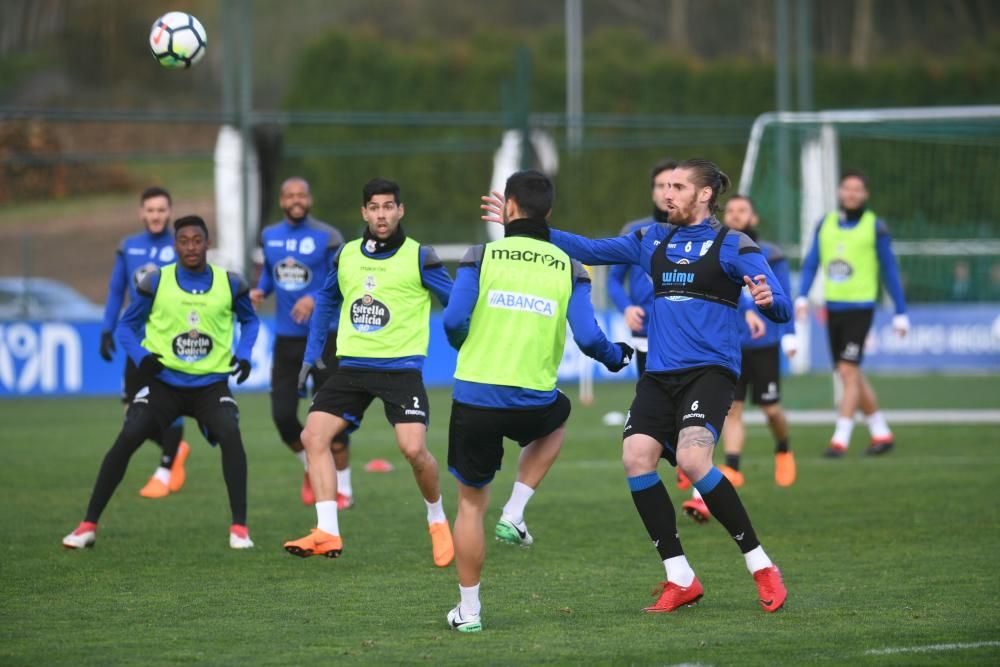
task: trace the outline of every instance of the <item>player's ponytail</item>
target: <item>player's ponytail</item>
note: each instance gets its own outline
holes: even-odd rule
[[[718,197],[728,191],[731,186],[731,179],[716,164],[706,159],[698,158],[693,158],[684,161],[677,165],[677,169],[682,169],[690,172],[692,181],[698,188],[709,187],[713,191],[708,204],[709,211],[714,215],[719,211]]]

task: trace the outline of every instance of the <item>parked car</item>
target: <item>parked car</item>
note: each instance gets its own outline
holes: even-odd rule
[[[0,277],[0,320],[102,320],[103,308],[89,300],[70,286],[54,279],[38,277]]]

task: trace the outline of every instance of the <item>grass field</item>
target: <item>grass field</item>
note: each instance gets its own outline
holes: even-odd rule
[[[2,599],[0,603],[0,664],[389,664],[826,664],[1000,664],[1000,588],[996,567],[1000,544],[1000,442],[996,427],[896,425],[898,451],[876,461],[861,457],[866,431],[859,427],[848,459],[830,462],[819,457],[831,428],[792,426],[800,473],[796,486],[781,490],[772,483],[771,445],[763,427],[751,427],[744,468],[748,482],[741,492],[765,547],[782,569],[791,594],[785,611],[763,614],[739,552],[716,522],[701,527],[680,516],[681,538],[707,594],[698,606],[662,616],[639,613],[664,573],[631,502],[619,461],[619,430],[601,424],[603,413],[628,407],[630,386],[600,386],[594,408],[575,407],[564,452],[525,515],[537,544],[525,550],[490,543],[482,588],[484,633],[464,636],[447,630],[444,615],[458,600],[455,570],[433,568],[420,497],[378,408],[372,410],[354,446],[356,508],[340,515],[346,550],[339,560],[292,558],[280,546],[313,526],[314,512],[297,499],[302,467],[277,441],[265,394],[240,397],[250,468],[250,528],[258,547],[248,552],[230,551],[227,542],[228,513],[218,454],[194,434],[187,486],[177,495],[154,502],[136,493],[155,466],[156,448],[143,446],[103,519],[97,547],[81,552],[63,551],[58,542],[80,520],[99,462],[120,424],[120,407],[111,398],[0,402],[0,488],[3,494]],[[875,382],[887,407],[998,407],[1000,378],[889,378]],[[828,378],[793,378],[784,390],[791,406],[829,408]],[[434,390],[430,444],[440,463],[445,462],[448,395]],[[491,521],[495,519],[514,479],[514,446],[493,490]],[[398,469],[386,475],[364,473],[361,464],[374,457],[390,458]],[[453,514],[456,485],[443,474],[446,510]],[[676,506],[684,497],[671,490]]]

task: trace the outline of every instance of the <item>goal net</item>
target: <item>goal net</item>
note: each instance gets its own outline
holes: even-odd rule
[[[738,191],[752,197],[762,219],[762,235],[781,244],[794,263],[808,251],[818,221],[837,206],[837,188],[841,170],[856,169],[864,172],[869,182],[870,205],[889,225],[908,303],[1000,302],[1000,106],[854,110],[763,114],[753,124]],[[822,294],[818,283],[813,292]]]

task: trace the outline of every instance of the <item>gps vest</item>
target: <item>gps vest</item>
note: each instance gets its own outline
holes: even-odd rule
[[[212,286],[206,293],[194,294],[182,290],[177,281],[177,263],[160,268],[160,278],[146,327],[142,346],[151,352],[161,355],[161,361],[167,368],[195,375],[229,372],[234,332],[232,303],[233,297],[226,270],[212,265],[207,265],[212,272]]]
[[[720,260],[720,251],[728,229],[722,226],[714,240],[700,242],[702,245],[700,258],[692,262],[683,259],[679,262],[674,262],[668,258],[667,254],[670,243],[679,228],[675,228],[659,246],[652,256],[652,276],[656,298],[666,297],[671,300],[681,301],[693,298],[719,303],[734,308],[738,305],[742,284],[733,282],[723,269]]]
[[[819,251],[825,281],[824,292],[826,301],[843,302],[872,302],[878,298],[879,270],[876,246],[877,218],[873,212],[866,210],[853,228],[842,228],[839,224],[840,215],[836,212],[831,212],[824,219],[819,230]]]
[[[345,244],[339,258],[337,279],[344,299],[340,313],[340,323],[337,335],[337,352],[340,357],[393,358],[412,356],[426,356],[429,340],[430,293],[422,284],[420,261],[420,244],[408,237],[393,256],[383,259],[372,259],[362,252],[362,238]]]
[[[558,369],[565,345],[566,314],[573,286],[571,260],[564,252],[548,242],[515,235],[486,244],[480,270],[479,296],[471,317],[469,333],[459,352],[455,377],[465,381],[549,391],[555,389]]]

